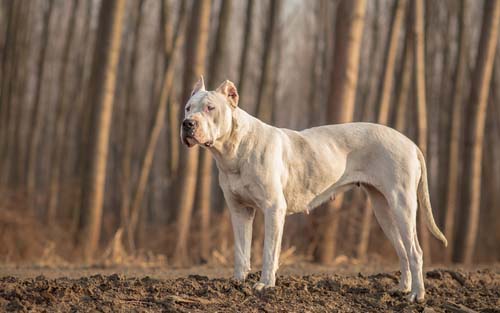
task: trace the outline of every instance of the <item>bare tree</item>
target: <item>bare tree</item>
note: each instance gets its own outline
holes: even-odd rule
[[[336,17],[335,38],[335,46],[333,66],[331,77],[331,85],[328,110],[327,114],[331,123],[342,123],[351,121],[353,117],[359,66],[359,60],[363,31],[366,7],[366,0],[358,0],[350,1],[342,0],[339,4]]]
[[[379,67],[381,67],[382,63],[377,61],[369,62],[368,75],[370,77],[368,85],[365,91],[366,95],[362,97],[367,100],[362,109],[361,107],[361,121],[374,121],[375,115],[377,96],[379,85],[378,75],[380,71]],[[361,230],[359,234],[359,241],[356,248],[356,256],[360,259],[365,258],[368,249],[370,237],[372,218],[372,206],[369,198],[366,198],[365,205],[362,209],[361,226]],[[372,34],[372,38],[368,49],[370,49],[373,60],[379,60],[381,53],[379,48],[380,34],[381,33],[380,26],[380,3],[375,1],[371,28]],[[354,227],[350,227],[351,231],[349,238],[355,238],[355,236],[351,233],[358,230]],[[363,196],[358,193],[356,196]]]
[[[41,41],[42,45],[37,66],[37,81],[34,100],[32,118],[31,116],[32,124],[31,131],[29,137],[28,137],[30,141],[28,155],[27,178],[27,184],[28,194],[32,197],[34,196],[36,185],[36,162],[39,156],[37,152],[41,137],[41,129],[43,120],[41,112],[41,96],[44,79],[44,70],[46,62],[46,54],[49,42],[50,24],[54,1],[53,0],[49,0],[47,7],[44,13],[44,26]]]
[[[468,179],[464,180],[465,186],[463,201],[464,205],[464,213],[462,221],[466,231],[460,232],[455,244],[457,248],[455,255],[455,260],[469,264],[473,261],[479,224],[481,185],[482,158],[485,126],[485,121],[488,98],[495,54],[498,39],[500,18],[500,0],[487,0],[484,7],[483,20],[475,68],[472,81],[473,84],[469,102],[470,124],[466,126],[469,131],[467,132],[468,136],[466,144],[465,164],[464,174]]]
[[[229,29],[232,10],[232,0],[221,0],[217,31],[215,37],[215,44],[210,59],[210,68],[209,85],[212,89],[217,87],[216,85],[225,78],[223,72],[224,68],[223,66],[227,56],[229,33]]]
[[[188,33],[190,39],[187,43],[186,50],[185,68],[183,90],[183,100],[187,100],[196,77],[201,75],[204,72],[210,21],[210,12],[211,0],[201,0],[194,3]],[[177,219],[178,238],[175,249],[175,262],[181,262],[187,259],[187,249],[189,229],[191,222],[191,217],[196,187],[199,151],[199,147],[195,147],[186,151],[183,158],[183,170],[180,176],[181,180],[179,190],[179,213]]]
[[[358,78],[358,70],[366,6],[366,0],[360,0],[350,1],[342,0],[337,10],[335,33],[335,46],[333,66],[331,78],[331,87],[329,98],[329,104],[327,112],[329,122],[334,123],[342,123],[352,121],[354,113],[354,109],[356,90]],[[329,203],[329,207],[325,218],[322,222],[323,226],[320,232],[320,237],[319,244],[315,258],[318,262],[325,263],[331,262],[335,254],[335,235],[337,231],[339,221],[337,211],[342,204],[343,198],[341,194],[336,200]]]
[[[414,65],[414,59],[413,55],[414,51],[413,47],[414,43],[412,29],[412,16],[409,14],[406,32],[405,43],[403,53],[403,57],[401,69],[399,76],[399,87],[397,92],[395,117],[394,126],[397,130],[403,133],[406,133],[407,116],[409,96],[411,92],[412,72]]]
[[[309,112],[308,121],[308,125],[311,126],[317,121],[321,110],[321,100],[319,94],[319,90],[322,86],[318,82],[320,81],[321,61],[322,61],[321,54],[322,44],[323,46],[323,53],[326,48],[326,42],[323,41],[323,33],[325,30],[325,26],[328,22],[327,10],[328,4],[326,0],[321,0],[316,2],[315,11],[316,28],[314,34],[314,48],[311,55],[310,68],[310,79],[308,101],[311,106],[311,110]]]
[[[129,18],[134,24],[132,28],[131,33],[128,37],[132,44],[132,48],[131,55],[128,61],[129,65],[126,81],[124,110],[122,120],[122,140],[123,144],[122,152],[120,180],[121,188],[121,194],[120,227],[125,231],[128,247],[132,252],[135,248],[134,233],[130,228],[131,220],[131,200],[130,202],[132,173],[131,168],[132,164],[133,142],[134,131],[137,126],[136,116],[137,112],[135,102],[137,102],[136,94],[137,94],[134,80],[137,73],[137,63],[140,33],[142,21],[144,1],[138,0],[134,9]]]
[[[92,121],[95,126],[91,132],[90,148],[84,189],[83,210],[86,216],[85,226],[81,240],[84,245],[84,255],[87,262],[92,258],[97,248],[100,235],[103,206],[103,202],[109,137],[113,104],[113,100],[116,81],[116,74],[119,57],[121,40],[122,20],[124,13],[125,0],[112,0],[103,2],[100,10],[98,38],[95,45],[90,93],[92,97],[90,104],[94,106],[92,114]]]
[[[213,162],[212,157],[208,151],[204,150],[200,153],[199,176],[199,187],[197,201],[200,209],[201,221],[200,254],[202,260],[207,261],[209,256],[211,241],[210,222],[212,195],[212,168]],[[209,85],[213,88],[217,87],[214,84],[222,80],[221,73],[223,69],[223,63],[227,55],[227,40],[229,29],[229,25],[232,7],[232,0],[222,0],[219,16],[219,22],[215,39],[215,45],[210,60]]]
[[[90,118],[91,107],[87,106],[88,100],[91,96],[87,94],[91,87],[92,64],[96,38],[96,31],[93,30],[92,24],[94,4],[90,1],[85,3],[85,15],[83,18],[83,25],[79,39],[83,42],[88,43],[86,47],[77,50],[77,62],[75,69],[80,74],[76,79],[70,91],[69,99],[75,99],[75,110],[79,114],[68,114],[66,124],[69,125],[79,125],[74,133],[76,140],[70,141],[66,141],[63,149],[65,155],[71,155],[72,151],[76,150],[72,144],[75,142],[83,151],[87,151],[89,138]],[[74,167],[68,171],[76,173],[78,186],[73,197],[68,204],[72,209],[71,215],[72,219],[70,230],[75,243],[77,246],[80,239],[78,232],[83,230],[86,218],[85,213],[82,209],[83,198],[84,174],[86,170],[87,153],[75,153],[72,158]],[[66,172],[61,175],[61,187],[65,181],[64,180]]]
[[[426,96],[425,73],[425,52],[424,29],[424,1],[413,1],[414,24],[413,27],[414,38],[415,78],[415,85],[417,108],[417,113],[418,145],[424,157],[427,155],[427,108]],[[431,263],[431,259],[429,233],[427,229],[425,221],[420,210],[419,211],[419,231],[423,252],[426,257],[425,259],[427,263]]]
[[[452,118],[451,122],[449,155],[447,195],[446,203],[445,224],[444,232],[445,236],[448,240],[449,245],[446,251],[446,261],[451,261],[454,248],[454,229],[456,213],[458,190],[459,163],[460,143],[460,132],[462,125],[463,98],[465,78],[467,71],[467,52],[468,54],[467,21],[466,17],[467,9],[467,0],[460,0],[460,8],[458,28],[459,32],[458,41],[458,55],[455,68],[452,107]]]
[[[406,0],[396,0],[393,7],[392,18],[389,37],[386,48],[386,52],[384,62],[383,74],[379,97],[379,106],[378,123],[388,125],[390,106],[390,101],[392,93],[393,81],[399,38],[402,27],[406,4]]]
[[[169,127],[168,128],[168,133],[167,137],[168,145],[168,172],[170,177],[174,177],[177,173],[179,165],[180,146],[179,135],[179,107],[176,103],[172,103],[173,100],[168,100],[167,118]],[[168,66],[170,53],[171,53],[173,42],[172,38],[174,25],[169,21],[169,13],[171,8],[168,0],[164,0],[161,2],[162,6],[161,23],[163,32],[164,52],[164,60],[165,68]],[[182,12],[187,12],[185,1],[180,4],[184,7]]]
[[[272,106],[270,101],[272,74],[272,49],[277,26],[281,0],[270,0],[270,6],[267,25],[264,37],[264,47],[262,55],[262,72],[259,84],[257,97],[256,114],[261,120],[267,123],[270,123],[272,118]]]
[[[247,0],[246,14],[244,31],[243,32],[243,43],[241,52],[239,69],[238,90],[240,95],[243,95],[244,88],[246,84],[246,69],[248,62],[250,46],[252,34],[253,24],[253,13],[255,4],[255,0]]]
[[[76,16],[79,5],[79,1],[73,1],[68,28],[64,42],[62,61],[62,65],[58,75],[59,79],[60,93],[56,105],[56,126],[53,153],[53,160],[50,174],[49,191],[49,201],[46,216],[46,221],[49,225],[53,224],[55,219],[58,205],[60,188],[61,170],[63,156],[64,134],[67,127],[66,123],[67,119],[67,115],[70,108],[66,100],[68,90],[68,79],[67,75],[70,64],[69,59],[70,52],[75,35],[76,27]]]
[[[150,131],[148,142],[145,154],[141,164],[139,179],[134,196],[130,213],[130,219],[127,232],[129,237],[128,239],[131,244],[131,249],[135,248],[134,239],[134,235],[136,231],[139,216],[153,160],[160,133],[164,125],[167,108],[167,102],[171,92],[174,76],[174,68],[176,64],[176,53],[183,40],[183,33],[186,16],[185,4],[182,4],[180,10],[179,19],[173,44],[168,57],[168,64],[164,75],[161,93],[153,125]]]
[[[382,24],[381,20],[383,15],[380,6],[381,6],[379,1],[375,1],[374,4],[372,23],[370,26],[372,35],[368,49],[371,51],[370,55],[372,59],[377,61],[368,62],[368,66],[366,70],[370,78],[367,87],[361,90],[363,93],[363,97],[366,101],[361,109],[361,120],[367,122],[376,122],[376,107],[378,98],[379,80],[378,78],[382,68],[383,62],[378,61],[383,58],[382,39]]]
[[[5,37],[2,49],[1,69],[0,78],[0,161],[2,165],[2,172],[1,177],[4,184],[7,182],[7,171],[6,164],[8,163],[6,146],[8,135],[9,109],[9,98],[11,89],[10,87],[13,81],[13,61],[12,63],[16,38],[16,33],[20,30],[16,26],[17,11],[17,6],[20,3],[8,2],[5,7],[6,15]]]
[[[383,72],[378,103],[379,112],[378,113],[378,123],[386,125],[388,124],[390,108],[390,98],[392,94],[393,81],[397,52],[400,30],[402,27],[406,4],[406,0],[396,0],[393,7],[392,14],[392,19],[386,49]],[[357,252],[358,258],[365,258],[368,247],[370,230],[373,215],[372,212],[371,204],[367,203],[363,215],[363,219],[360,237],[360,242],[358,246]]]
[[[25,1],[10,3],[9,9],[5,43],[6,49],[3,53],[2,62],[2,82],[0,90],[0,160],[2,163],[2,169],[0,175],[1,180],[5,185],[14,179],[16,184],[23,183],[24,171],[19,171],[19,167],[25,166],[25,158],[21,155],[15,155],[14,150],[15,145],[21,145],[19,138],[16,133],[16,128],[20,128],[16,124],[21,114],[22,105],[21,101],[24,101],[27,70],[26,66],[29,48],[30,4]]]

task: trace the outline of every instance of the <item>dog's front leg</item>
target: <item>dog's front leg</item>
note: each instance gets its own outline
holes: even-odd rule
[[[237,207],[230,208],[234,237],[234,248],[235,252],[234,267],[234,278],[241,281],[245,279],[251,268],[250,262],[251,252],[252,229],[252,225],[255,214],[255,209],[251,208]]]
[[[265,210],[264,214],[265,222],[265,234],[263,256],[263,267],[260,282],[256,283],[254,287],[257,290],[261,290],[266,287],[274,287],[276,278],[275,279],[276,272],[279,266],[279,260],[284,223],[286,212],[286,205],[277,205]]]

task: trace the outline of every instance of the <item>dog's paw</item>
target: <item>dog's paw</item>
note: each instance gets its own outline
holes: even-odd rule
[[[408,283],[400,282],[396,288],[398,291],[404,294],[408,294],[411,290],[411,285]]]
[[[412,303],[416,302],[417,303],[423,303],[424,301],[424,293],[419,293],[415,291],[413,291],[407,296],[407,300]]]
[[[260,292],[264,290],[264,289],[268,287],[265,284],[261,282],[258,282],[253,285],[253,289],[258,292]]]

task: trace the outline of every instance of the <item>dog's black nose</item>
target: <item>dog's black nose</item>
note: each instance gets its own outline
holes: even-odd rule
[[[197,121],[192,119],[185,119],[182,124],[184,129],[187,130],[192,130],[196,128],[197,126]]]

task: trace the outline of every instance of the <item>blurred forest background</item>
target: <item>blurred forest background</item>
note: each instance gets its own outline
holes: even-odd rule
[[[355,121],[377,122],[394,127],[416,141],[426,156],[434,217],[451,244],[446,250],[421,226],[420,235],[426,263],[466,263],[500,261],[500,50],[496,47],[499,35],[500,0],[192,0],[0,0],[0,262],[33,262],[50,254],[71,262],[92,262],[110,253],[116,261],[142,255],[169,264],[232,263],[232,228],[217,180],[217,172],[210,155],[202,149],[185,149],[178,135],[185,102],[200,73],[204,75],[208,88],[214,89],[226,78],[238,85],[241,107],[271,124],[296,130],[322,124]],[[287,217],[283,255],[326,263],[336,262],[342,256],[361,261],[371,257],[396,256],[380,229],[362,191],[356,189],[310,213]],[[253,257],[259,263],[264,228],[260,214],[255,221]]]

